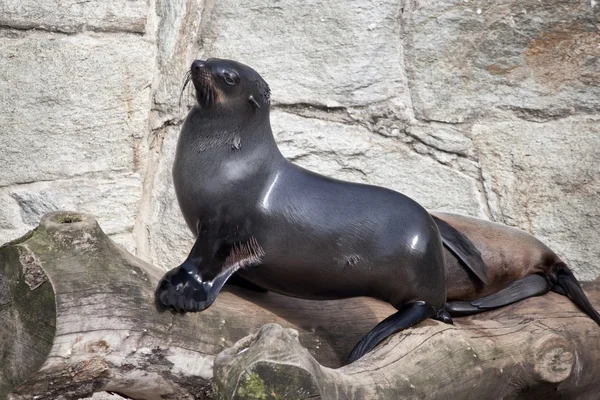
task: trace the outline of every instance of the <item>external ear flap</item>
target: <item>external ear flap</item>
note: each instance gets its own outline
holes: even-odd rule
[[[260,105],[255,98],[251,95],[250,94],[249,100],[256,108],[260,109],[261,107]]]

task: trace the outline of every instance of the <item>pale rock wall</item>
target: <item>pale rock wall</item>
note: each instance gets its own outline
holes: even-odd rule
[[[594,1],[526,0],[484,1],[316,0],[173,0],[61,1],[0,0],[0,243],[15,238],[37,224],[42,214],[55,209],[71,209],[95,214],[106,232],[139,256],[168,270],[182,261],[194,240],[184,223],[172,189],[171,169],[178,132],[193,97],[189,90],[180,95],[183,77],[193,59],[209,57],[233,58],[252,66],[269,82],[272,90],[272,128],[284,154],[299,164],[334,177],[386,186],[410,195],[428,208],[459,212],[514,225],[535,234],[564,257],[581,278],[594,279],[600,272],[600,4]]]

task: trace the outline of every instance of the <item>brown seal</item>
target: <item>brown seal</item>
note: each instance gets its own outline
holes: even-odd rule
[[[484,283],[465,267],[465,259],[457,257],[447,250],[446,261],[448,274],[447,285],[448,300],[447,311],[454,316],[472,314],[507,305],[529,297],[544,294],[550,290],[566,295],[582,310],[600,325],[600,316],[589,301],[569,268],[554,252],[539,240],[525,231],[498,223],[455,214],[439,212],[430,212],[436,221],[443,237],[449,238],[445,231],[453,228],[465,237],[477,250],[486,266],[489,283]]]

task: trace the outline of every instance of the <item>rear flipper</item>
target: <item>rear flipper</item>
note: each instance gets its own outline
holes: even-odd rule
[[[371,350],[382,341],[390,335],[413,326],[426,319],[437,315],[437,313],[434,307],[422,301],[418,301],[405,304],[394,314],[382,321],[358,342],[351,352],[348,358],[348,362],[351,363],[355,361]]]
[[[501,290],[497,292],[473,301],[454,301],[446,303],[446,308],[451,316],[461,316],[470,315],[505,306],[527,298],[544,294],[548,292],[552,285],[548,278],[545,276],[535,274],[526,276],[511,283]]]
[[[579,308],[584,312],[600,326],[600,315],[594,308],[587,297],[573,274],[566,265],[562,264],[557,271],[556,276],[556,283],[552,290],[565,295]]]

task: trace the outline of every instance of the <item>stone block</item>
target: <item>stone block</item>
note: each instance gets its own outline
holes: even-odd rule
[[[598,44],[598,23],[600,9],[595,2],[555,0],[547,1],[530,0],[520,1],[506,0],[490,2],[485,0],[441,1],[419,1],[407,3],[403,16],[403,30],[406,64],[416,116],[421,119],[457,123],[507,110],[526,120],[543,121],[576,114],[597,113],[600,109],[600,48]]]
[[[143,0],[93,1],[65,0],[58,2],[51,0],[3,0],[0,4],[0,25],[20,29],[37,29],[73,33],[87,30],[132,32],[139,33],[144,33],[146,24],[148,3]]]
[[[495,220],[524,229],[535,235],[558,254],[576,271],[579,278],[589,280],[597,278],[600,253],[598,242],[598,228],[600,224],[600,169],[598,165],[600,158],[600,118],[569,118],[559,121],[540,123],[517,121],[508,121],[492,124],[476,124],[473,128],[473,144],[479,154],[486,191],[490,202],[490,208]]]
[[[43,215],[49,212],[63,210],[82,212],[94,215],[98,219],[103,231],[134,254],[136,249],[132,234],[141,196],[141,181],[138,173],[109,173],[108,174],[69,179],[19,185],[0,189],[0,203],[2,210],[0,221],[0,244],[17,238],[37,226]]]
[[[0,38],[0,91],[3,95],[0,99],[0,145],[3,149],[3,166],[0,170],[0,186],[73,177],[101,171],[119,172],[137,170],[140,164],[137,142],[147,131],[153,72],[154,50],[149,42],[138,36],[117,34],[109,36],[82,35],[53,37],[46,34],[30,34]]]
[[[410,101],[403,64],[402,44],[397,39],[401,30],[400,8],[396,0],[380,0],[376,2],[337,0],[319,3],[290,0],[271,2],[263,0],[224,0],[217,2],[203,14],[202,57],[234,58],[253,67],[269,82],[276,103],[311,103],[335,107],[342,106],[364,105],[400,97],[408,114]]]

